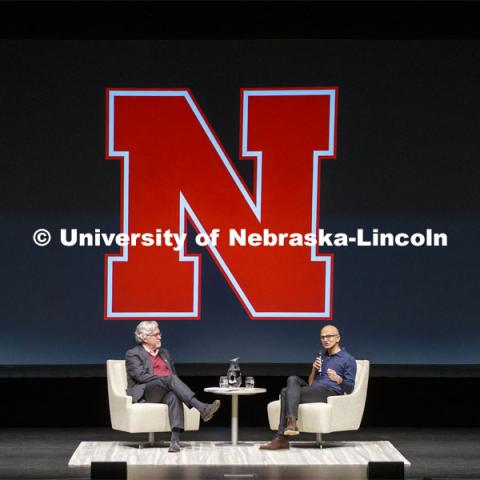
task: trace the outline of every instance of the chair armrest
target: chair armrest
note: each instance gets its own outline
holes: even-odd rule
[[[117,411],[120,409],[122,411],[133,405],[133,401],[132,397],[126,394],[121,395],[116,393],[111,393],[109,397],[110,410],[114,409]]]
[[[353,430],[357,430],[360,425],[365,405],[366,395],[359,391],[358,391],[348,395],[328,396],[327,402],[332,408],[331,426],[332,431]]]
[[[332,395],[327,398],[327,403],[333,406],[336,405],[347,405],[352,402],[352,397],[354,400],[356,396],[355,393],[351,393],[353,394]]]

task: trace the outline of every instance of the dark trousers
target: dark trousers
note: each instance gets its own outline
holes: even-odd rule
[[[145,384],[145,390],[143,398],[147,403],[163,403],[168,405],[168,412],[170,425],[172,429],[177,429],[181,431],[184,429],[184,423],[183,402],[191,408],[191,401],[195,394],[178,376],[174,375],[158,377]]]
[[[281,410],[280,411],[280,420],[278,432],[279,434],[283,434],[286,427],[287,420],[287,416],[291,416],[298,417],[298,407],[300,403],[309,403],[322,402],[326,403],[329,396],[338,395],[335,391],[320,385],[310,385],[298,376],[290,376],[287,380],[287,386],[281,390],[280,397]]]

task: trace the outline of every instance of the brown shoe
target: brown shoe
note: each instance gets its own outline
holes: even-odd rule
[[[276,435],[272,440],[272,441],[266,444],[260,446],[259,449],[268,450],[272,450],[289,449],[289,443],[286,437],[282,435]]]
[[[288,416],[287,419],[287,424],[286,428],[284,432],[284,435],[290,436],[297,435],[300,433],[298,430],[296,423],[296,418],[293,416]]]
[[[212,403],[207,405],[204,412],[201,415],[201,417],[204,422],[208,422],[219,408],[221,404],[220,400],[216,400]]]

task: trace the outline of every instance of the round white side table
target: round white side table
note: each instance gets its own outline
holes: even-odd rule
[[[238,445],[238,414],[239,416],[238,397],[241,396],[252,395],[264,393],[268,390],[261,388],[249,388],[243,387],[233,388],[209,387],[204,389],[204,391],[218,395],[222,395],[231,396],[231,445],[234,446]]]

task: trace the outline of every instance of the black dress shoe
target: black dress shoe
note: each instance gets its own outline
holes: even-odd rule
[[[221,403],[220,400],[216,400],[212,403],[207,405],[204,412],[201,415],[201,417],[204,422],[208,422],[219,408]]]
[[[169,447],[168,452],[173,453],[175,453],[180,452],[181,448],[179,442],[175,441],[171,442]]]

